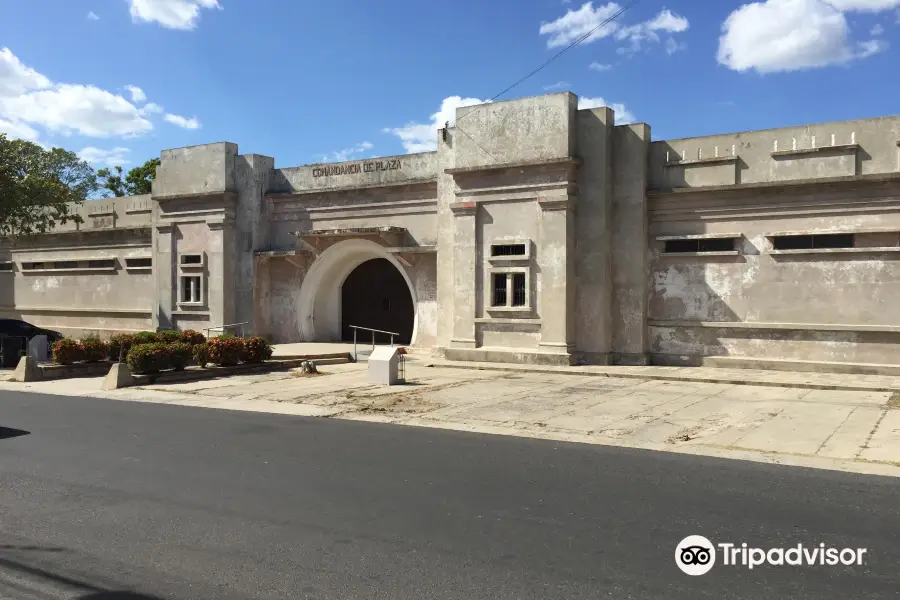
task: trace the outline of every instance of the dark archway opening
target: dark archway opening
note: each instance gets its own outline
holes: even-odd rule
[[[341,291],[341,318],[342,340],[353,341],[353,331],[349,326],[354,325],[398,333],[399,337],[394,343],[409,344],[412,338],[415,317],[413,303],[406,281],[396,267],[386,259],[380,258],[366,261],[354,269],[344,282]],[[388,343],[390,338],[382,334],[376,334],[376,343]],[[360,332],[359,341],[371,341],[371,332]]]

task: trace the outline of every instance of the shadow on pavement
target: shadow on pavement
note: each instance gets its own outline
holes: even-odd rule
[[[8,428],[0,426],[0,440],[12,438],[31,434],[29,433],[31,432],[12,428]]]

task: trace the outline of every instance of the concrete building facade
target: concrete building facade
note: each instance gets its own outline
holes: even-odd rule
[[[352,340],[351,324],[398,333],[399,341],[457,360],[489,360],[557,364],[872,364],[900,364],[900,308],[893,300],[900,281],[900,116],[655,142],[647,124],[616,125],[610,108],[578,109],[574,94],[561,93],[457,109],[457,125],[436,132],[436,152],[276,169],[273,157],[239,153],[236,144],[220,143],[162,151],[152,195],[88,202],[77,208],[86,222],[58,227],[50,234],[0,244],[0,313],[71,333],[111,333],[152,328],[201,329],[235,323],[277,342]]]

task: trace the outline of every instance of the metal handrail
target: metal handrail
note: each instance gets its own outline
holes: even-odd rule
[[[234,327],[238,327],[249,324],[249,322],[243,322],[241,323],[229,324],[225,325],[206,328],[203,330],[206,332],[206,336],[209,337],[209,332],[215,330],[220,330],[224,333],[227,328]],[[240,333],[242,334],[243,332],[241,329]],[[242,335],[237,336],[242,338]]]
[[[394,347],[394,338],[395,336],[399,337],[399,333],[380,330],[365,327],[350,325],[349,327],[353,329],[354,335],[354,360],[358,360],[357,345],[357,336],[358,330],[372,331],[372,349],[375,350],[375,333],[382,333],[390,335],[390,343],[391,347]]]

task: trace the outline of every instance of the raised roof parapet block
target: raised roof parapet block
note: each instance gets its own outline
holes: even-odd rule
[[[786,182],[822,178],[885,174],[898,172],[898,158],[897,141],[900,136],[900,116],[858,120],[654,142],[650,151],[650,190],[715,187],[724,185]],[[734,156],[734,170],[724,164],[730,156]]]
[[[161,163],[156,172],[156,177],[153,183],[153,199],[160,199],[214,195],[235,191],[234,166],[238,148],[236,144],[225,142],[165,150],[161,151]]]
[[[455,168],[475,167],[498,164],[566,158],[575,155],[577,130],[575,122],[578,99],[574,94],[565,92],[555,94],[456,108]]]

